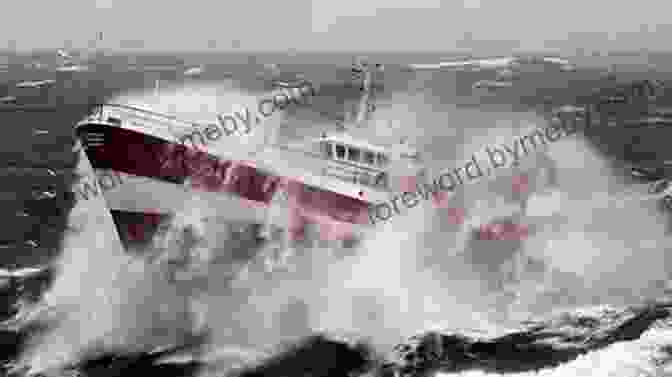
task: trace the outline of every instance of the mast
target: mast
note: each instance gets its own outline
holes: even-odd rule
[[[360,100],[358,106],[357,113],[355,121],[360,126],[364,121],[368,119],[368,115],[370,110],[369,107],[370,102],[373,88],[372,83],[373,76],[371,71],[365,63],[362,81],[361,94]]]
[[[352,70],[353,80],[357,81],[361,81],[360,88],[360,98],[356,109],[356,113],[353,121],[358,127],[362,127],[364,122],[369,119],[369,114],[375,110],[375,105],[373,104],[374,88],[375,90],[373,71],[372,67],[365,61],[358,58],[353,65]],[[381,69],[380,64],[376,64],[374,68]]]

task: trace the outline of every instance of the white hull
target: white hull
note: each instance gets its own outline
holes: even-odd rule
[[[193,123],[145,110],[113,105],[113,111],[102,109],[98,114],[77,124],[77,133],[87,147],[87,155],[99,175],[97,190],[101,191],[110,210],[133,213],[171,215],[181,213],[254,224],[274,224],[284,228],[295,222],[316,223],[350,229],[355,233],[368,226],[367,214],[369,205],[391,200],[403,190],[402,178],[417,177],[421,170],[394,162],[383,169],[374,163],[364,164],[363,160],[331,159],[321,153],[322,147],[331,142],[350,145],[372,153],[383,153],[381,147],[369,144],[357,145],[358,141],[347,138],[335,139],[324,136],[301,146],[264,145],[256,152],[240,147],[240,141],[233,137],[211,142],[192,135],[197,131]],[[411,153],[408,149],[400,148],[394,153]],[[190,148],[198,149],[201,153],[187,153]],[[277,197],[287,198],[278,202]]]

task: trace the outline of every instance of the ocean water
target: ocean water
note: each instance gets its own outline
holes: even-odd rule
[[[1,268],[51,267],[36,279],[29,279],[20,293],[13,279],[6,279],[5,317],[34,313],[36,319],[20,339],[9,333],[8,359],[43,374],[103,353],[143,353],[187,343],[195,345],[181,352],[179,357],[210,361],[208,367],[183,373],[191,375],[221,375],[233,366],[268,355],[284,345],[320,331],[367,340],[380,353],[418,331],[443,328],[501,330],[531,316],[595,305],[632,305],[661,296],[672,271],[671,259],[667,257],[669,216],[655,200],[620,200],[630,195],[642,195],[648,188],[627,176],[624,163],[648,158],[667,159],[667,127],[607,128],[569,136],[527,155],[517,167],[503,168],[493,177],[467,185],[450,200],[450,207],[463,208],[467,221],[455,225],[449,214],[427,201],[379,225],[351,246],[320,241],[316,230],[286,251],[279,242],[258,243],[249,227],[202,219],[208,203],[185,202],[184,211],[163,223],[150,245],[135,245],[125,253],[104,241],[111,229],[90,223],[73,230],[69,218],[75,199],[69,191],[74,182],[73,125],[89,111],[88,103],[107,101],[147,106],[189,119],[204,119],[203,114],[228,113],[233,104],[253,103],[265,88],[251,63],[280,62],[283,69],[319,77],[321,89],[312,106],[287,111],[280,120],[292,126],[284,128],[283,141],[318,135],[344,107],[356,99],[357,91],[342,84],[349,76],[349,54],[287,57],[267,55],[210,57],[218,66],[200,79],[180,79],[170,72],[124,72],[121,58],[99,66],[95,73],[58,74],[56,87],[25,94],[24,102],[58,107],[58,111],[1,111],[0,123],[8,135],[0,140],[3,181],[0,211],[3,220]],[[543,106],[571,103],[608,84],[593,68],[606,62],[586,62],[590,67],[572,74],[537,72],[496,93],[472,93],[471,83],[488,78],[487,74],[442,72],[412,74],[395,69],[394,63],[429,60],[438,56],[409,56],[388,54],[375,57],[388,64],[371,131],[393,139],[406,137],[422,151],[432,173],[461,166],[476,153],[483,155],[486,146],[506,145],[546,123]],[[527,238],[502,241],[480,240],[473,236],[477,226],[501,217],[516,218],[518,209],[511,179],[524,172],[536,182],[538,193],[553,192],[550,202],[541,201],[536,210],[550,214],[533,225]],[[184,248],[198,248],[204,259],[217,262],[198,266],[183,279],[170,279],[167,265],[144,259],[157,248],[172,253]],[[632,57],[613,57],[620,79],[648,77],[667,78],[664,56],[654,72]],[[0,76],[9,92],[13,83],[46,74],[17,68]],[[511,261],[523,255],[529,260],[519,283],[509,277]],[[287,257],[283,267],[269,273],[265,263],[273,253]],[[540,176],[549,172],[557,176],[553,185]],[[162,78],[158,93],[154,86],[156,78]],[[663,107],[669,99],[662,97],[657,105]]]

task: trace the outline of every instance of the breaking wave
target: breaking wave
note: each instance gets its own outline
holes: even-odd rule
[[[92,222],[67,234],[52,286],[38,304],[22,309],[19,329],[37,325],[40,329],[31,334],[13,369],[41,373],[72,367],[84,371],[104,365],[129,371],[169,364],[183,373],[221,376],[223,372],[275,376],[282,371],[334,376],[365,370],[369,373],[388,373],[376,355],[385,353],[412,333],[436,330],[442,351],[424,365],[394,364],[392,369],[413,373],[435,368],[443,373],[525,373],[521,352],[544,354],[531,369],[557,368],[558,376],[577,371],[568,365],[589,365],[597,377],[596,363],[621,357],[627,348],[635,359],[646,344],[665,343],[648,337],[669,337],[669,329],[654,330],[670,313],[662,307],[620,317],[611,310],[550,333],[549,326],[478,340],[465,334],[471,329],[500,333],[532,315],[547,315],[555,309],[570,312],[595,303],[619,305],[659,295],[670,267],[665,258],[665,217],[652,202],[619,201],[615,207],[603,201],[632,188],[584,138],[580,135],[559,141],[528,157],[520,166],[464,188],[451,199],[451,206],[465,208],[467,221],[456,225],[446,220],[446,214],[426,202],[369,231],[354,245],[320,240],[317,230],[309,230],[304,240],[287,245],[279,239],[258,240],[255,226],[201,217],[208,203],[188,202],[183,211],[162,222],[151,243],[127,254],[111,242],[109,224]],[[418,92],[394,94],[392,104],[379,110],[377,127],[395,137],[403,133],[423,148],[434,171],[452,166],[488,145],[510,142],[544,120],[533,114],[455,107]],[[520,215],[510,188],[511,176],[527,171],[533,178],[550,169],[557,173],[557,185],[541,184],[539,190],[558,191],[562,205],[549,206],[547,219],[538,223],[528,239],[495,242],[476,239],[472,225]],[[217,86],[164,89],[155,110],[187,114],[226,113],[232,103],[251,102],[255,98],[228,83]],[[506,277],[513,258],[524,258],[526,267],[517,280]],[[147,103],[148,93],[135,93],[111,102]],[[359,349],[334,336],[362,340]],[[323,357],[327,354],[340,361],[330,370]],[[565,345],[537,345],[551,338],[566,341]],[[504,362],[499,349],[519,351]]]

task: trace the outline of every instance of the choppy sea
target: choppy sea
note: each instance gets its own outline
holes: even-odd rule
[[[135,246],[122,255],[105,243],[96,224],[73,229],[68,217],[76,199],[71,191],[76,180],[73,126],[91,110],[90,104],[108,101],[148,107],[190,119],[229,111],[232,104],[261,95],[266,86],[257,76],[264,64],[277,63],[283,71],[319,78],[322,89],[311,106],[286,112],[286,139],[310,136],[356,99],[357,92],[349,84],[351,55],[343,54],[176,56],[105,56],[91,72],[51,72],[27,67],[36,56],[8,56],[8,69],[0,73],[0,96],[15,96],[26,108],[0,109],[0,177],[0,269],[0,316],[7,321],[0,332],[0,358],[12,374],[119,376],[139,372],[176,376],[222,376],[236,370],[249,374],[279,377],[292,375],[343,376],[359,373],[364,354],[383,354],[415,333],[432,330],[453,334],[480,334],[498,345],[502,333],[523,327],[527,320],[559,315],[595,319],[590,339],[605,337],[601,344],[584,341],[585,355],[537,366],[556,376],[591,375],[638,376],[636,368],[614,363],[626,360],[661,377],[671,370],[652,366],[647,355],[672,343],[667,310],[660,304],[655,318],[634,334],[613,324],[619,321],[599,311],[580,315],[585,308],[610,307],[620,311],[667,297],[672,282],[672,260],[668,253],[670,213],[656,200],[626,200],[646,193],[647,185],[628,175],[628,164],[672,160],[670,124],[642,127],[609,126],[570,136],[530,153],[518,167],[466,187],[450,203],[464,209],[470,221],[455,225],[446,213],[425,203],[373,229],[354,245],[321,243],[317,231],[293,249],[283,267],[269,274],[260,251],[280,247],[274,243],[260,245],[248,227],[227,223],[204,224],[199,214],[206,204],[192,203],[152,237],[166,249],[183,247],[186,234],[200,239],[207,252],[222,256],[197,284],[170,281],[162,267],[142,259],[149,245]],[[493,78],[482,72],[404,72],[395,65],[447,58],[439,55],[381,54],[368,57],[386,64],[373,128],[376,133],[408,138],[420,149],[432,170],[455,167],[486,147],[505,144],[547,123],[547,106],[570,104],[616,85],[601,72],[610,64],[618,81],[648,78],[670,80],[672,56],[578,58],[578,72],[529,72],[502,90],[473,92],[473,82]],[[501,241],[478,240],[469,224],[487,222],[498,216],[517,217],[498,206],[511,201],[511,178],[523,169],[534,178],[552,170],[556,183],[538,190],[559,193],[550,215],[533,227],[527,238]],[[491,367],[505,351],[486,353],[485,348],[464,353],[494,361],[439,373],[465,375],[530,374],[524,361],[509,360],[506,368]],[[55,79],[53,87],[19,90],[15,86],[19,81]],[[523,254],[527,259],[525,270],[517,280],[510,277],[510,264]],[[191,64],[206,64],[205,74],[197,78],[180,75]],[[359,341],[367,347],[355,348],[342,341],[311,337],[317,333]],[[505,341],[529,345],[545,337],[538,328],[532,337]],[[646,108],[670,106],[670,90]],[[558,331],[568,334],[582,325],[563,322]],[[150,66],[177,67],[158,70]]]

